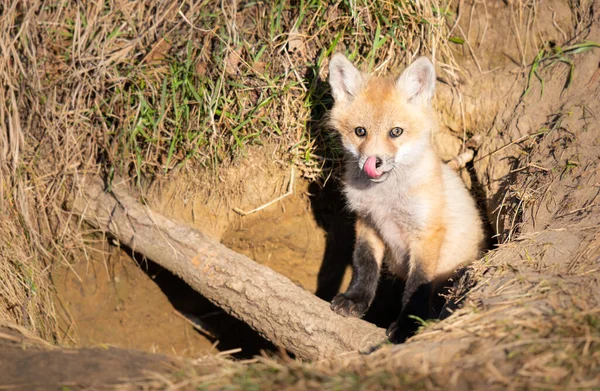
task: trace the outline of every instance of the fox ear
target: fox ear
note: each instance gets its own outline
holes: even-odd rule
[[[355,99],[354,98],[362,86],[363,82],[363,78],[360,71],[341,53],[338,52],[331,58],[329,66],[329,81],[335,101],[338,102]]]
[[[405,70],[397,80],[397,87],[407,94],[409,101],[424,104],[428,104],[432,99],[434,92],[436,80],[435,70],[433,65],[429,59],[425,57],[420,57],[407,68]]]

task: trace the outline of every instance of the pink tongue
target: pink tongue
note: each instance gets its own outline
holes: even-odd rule
[[[364,165],[364,171],[369,177],[374,179],[379,178],[382,174],[382,172],[377,169],[376,166],[376,157],[372,156],[366,160],[366,161]]]

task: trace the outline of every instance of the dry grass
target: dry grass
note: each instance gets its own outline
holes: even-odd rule
[[[2,282],[0,286],[0,319],[10,320],[27,328],[46,340],[53,341],[56,334],[56,323],[54,306],[49,287],[48,270],[45,263],[32,248],[25,232],[17,220],[2,218],[0,222],[0,234],[3,238],[0,242],[0,278]]]

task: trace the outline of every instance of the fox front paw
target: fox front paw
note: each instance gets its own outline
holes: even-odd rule
[[[388,340],[394,344],[404,343],[408,338],[412,336],[413,332],[411,332],[409,325],[402,321],[393,321],[389,326],[386,331],[386,335],[388,338]]]
[[[359,298],[352,298],[347,296],[347,295],[343,293],[338,295],[331,301],[331,309],[335,312],[341,315],[346,316],[362,317],[367,311],[369,307],[369,302],[366,300],[362,300]]]

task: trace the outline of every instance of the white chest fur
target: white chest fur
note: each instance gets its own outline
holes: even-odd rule
[[[368,221],[377,231],[386,245],[392,259],[386,259],[387,265],[398,272],[405,268],[407,249],[410,236],[421,229],[426,219],[427,207],[423,201],[410,196],[406,182],[408,178],[400,173],[395,173],[383,183],[371,183],[368,179],[359,176],[351,177],[350,169],[346,176],[345,192],[349,207],[360,217]]]

